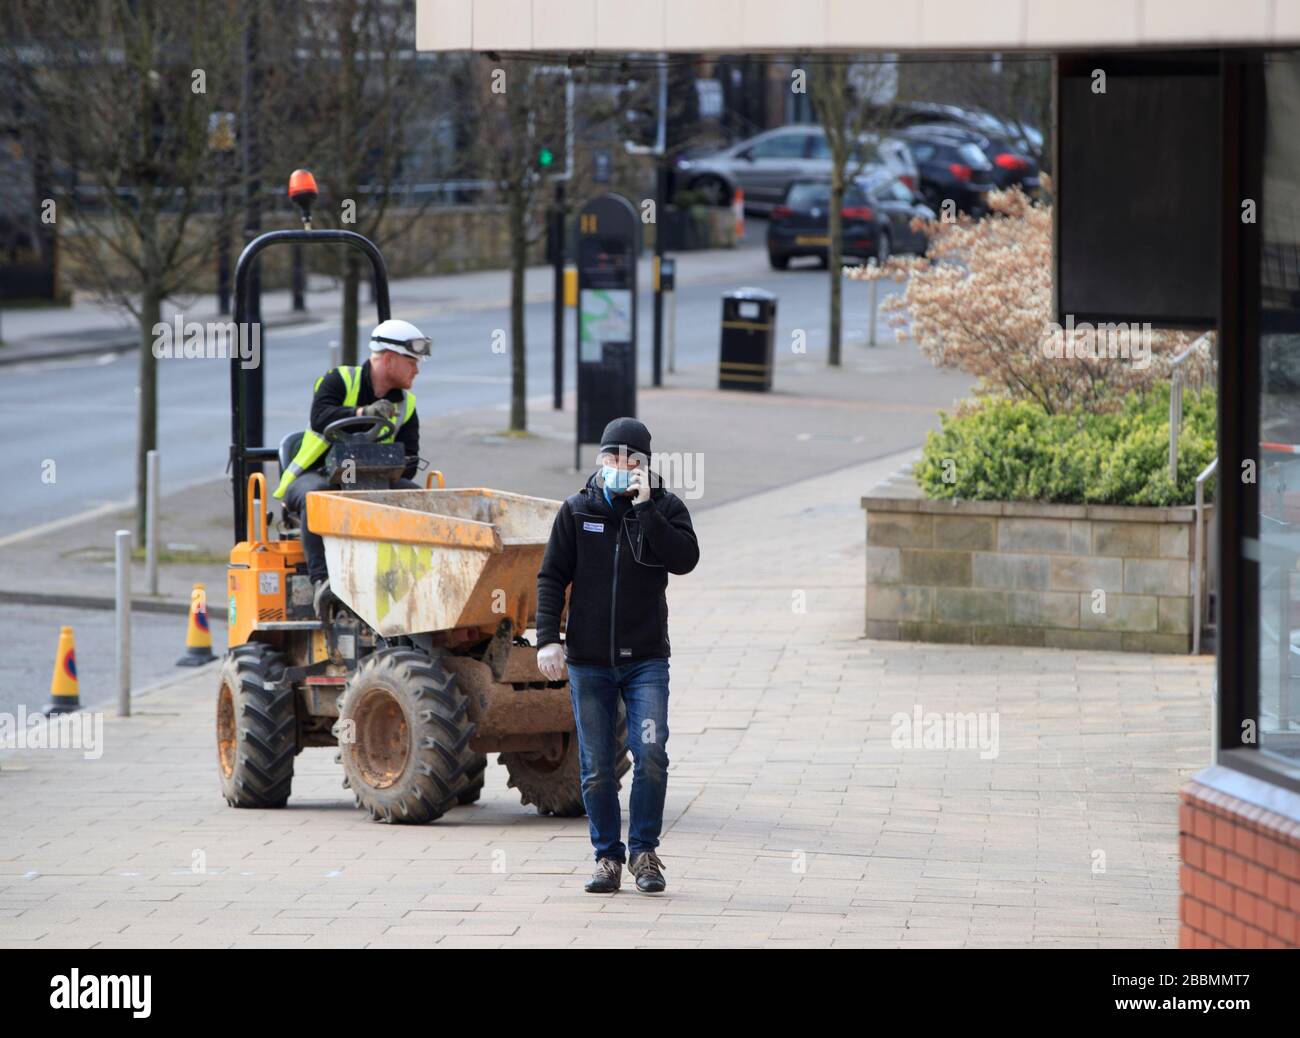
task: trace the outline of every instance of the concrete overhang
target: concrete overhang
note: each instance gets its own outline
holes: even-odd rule
[[[422,51],[584,52],[597,51],[747,53],[801,50],[916,51],[957,50],[1007,51],[1204,46],[1288,46],[1300,43],[1300,3],[1295,0],[1033,0],[417,0],[417,48]]]

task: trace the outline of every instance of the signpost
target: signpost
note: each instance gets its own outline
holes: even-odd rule
[[[633,205],[620,195],[610,193],[591,199],[577,214],[577,274],[578,282],[577,331],[577,419],[575,445],[575,469],[579,469],[582,443],[598,443],[605,426],[613,418],[636,415],[637,256],[640,250],[639,225]]]

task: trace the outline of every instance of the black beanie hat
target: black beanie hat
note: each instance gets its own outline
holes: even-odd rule
[[[650,455],[651,436],[647,427],[637,419],[629,417],[621,417],[613,420],[607,424],[601,438],[601,450],[623,447],[630,451]]]

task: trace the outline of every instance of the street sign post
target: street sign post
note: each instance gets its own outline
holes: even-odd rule
[[[575,469],[580,468],[581,445],[585,443],[598,443],[605,426],[613,418],[636,415],[637,258],[640,250],[639,224],[631,202],[611,192],[588,201],[577,214],[577,273],[578,281],[577,332],[577,416],[575,446]]]

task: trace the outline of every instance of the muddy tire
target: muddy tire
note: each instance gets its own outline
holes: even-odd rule
[[[461,792],[457,799],[457,803],[463,807],[479,800],[484,786],[485,773],[487,764],[487,756],[478,754],[477,760],[471,772],[471,776],[468,787]]]
[[[284,656],[269,646],[259,643],[248,643],[228,651],[221,665],[216,722],[219,775],[223,795],[230,806],[242,808],[283,808],[290,795],[297,744],[297,723],[293,687],[279,687],[285,664]]]
[[[563,752],[558,761],[549,760],[541,754],[533,753],[504,752],[499,755],[499,762],[506,766],[509,775],[508,786],[518,790],[523,805],[535,805],[538,814],[562,817],[580,817],[586,813],[582,797],[578,735],[574,730],[563,735]],[[625,709],[620,701],[616,733],[615,776],[620,790],[622,779],[632,765],[627,746],[627,726]]]
[[[468,703],[455,678],[436,658],[412,649],[397,648],[378,650],[362,662],[340,698],[340,716],[334,730],[337,737],[351,727],[351,741],[341,741],[337,759],[345,773],[344,785],[353,791],[358,806],[368,810],[373,819],[392,824],[423,824],[437,819],[472,791],[475,778],[481,778],[480,756],[468,748],[476,727],[468,716]]]

